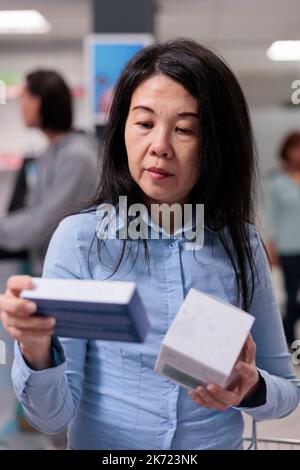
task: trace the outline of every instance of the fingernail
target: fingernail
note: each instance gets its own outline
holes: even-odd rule
[[[34,303],[31,302],[28,304],[27,305],[28,312],[32,313],[36,312],[37,308],[37,305]]]
[[[52,326],[54,326],[56,322],[56,319],[54,318],[51,318],[47,319],[47,325]]]

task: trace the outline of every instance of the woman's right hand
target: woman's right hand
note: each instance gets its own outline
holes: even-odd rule
[[[4,328],[11,337],[19,342],[22,354],[30,367],[35,370],[42,370],[51,367],[51,340],[55,323],[55,319],[51,317],[45,317],[33,315],[37,310],[36,304],[30,301],[20,298],[20,294],[23,290],[33,288],[32,280],[30,276],[11,276],[7,282],[7,289],[4,295],[0,295],[0,315]]]

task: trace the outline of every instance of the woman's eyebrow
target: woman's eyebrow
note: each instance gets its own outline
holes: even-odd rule
[[[177,114],[179,115],[177,116],[185,118],[186,117],[194,117],[198,119],[199,118],[199,114],[192,112],[182,112]]]
[[[139,110],[143,110],[149,112],[154,113],[154,110],[146,106],[142,105],[139,105],[135,106],[133,109],[132,107],[132,111]]]
[[[192,112],[182,112],[177,114],[179,115],[177,116],[185,118],[186,117],[194,117],[198,119],[199,117],[200,116],[196,113]],[[148,112],[155,113],[155,111],[147,106],[142,105],[138,105],[133,108],[132,107],[132,111],[139,110],[143,110]]]

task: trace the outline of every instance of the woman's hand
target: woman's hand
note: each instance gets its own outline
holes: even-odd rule
[[[37,307],[35,303],[20,298],[20,293],[25,289],[31,289],[33,285],[31,277],[27,276],[11,276],[7,282],[7,289],[5,294],[0,296],[0,315],[4,328],[11,337],[19,342],[22,353],[25,358],[32,369],[41,370],[51,366],[51,337],[53,334],[53,330],[55,323],[55,319],[50,317],[44,317],[33,315],[36,311]]]
[[[215,384],[210,384],[206,386],[200,386],[195,390],[189,390],[190,397],[198,404],[206,408],[213,408],[219,411],[226,411],[231,406],[238,406],[241,401],[248,395],[251,395],[254,391],[259,381],[259,374],[255,364],[256,346],[251,336],[249,333],[242,350],[240,357],[233,370],[233,375],[237,373],[237,376],[230,385],[228,389],[225,389]]]

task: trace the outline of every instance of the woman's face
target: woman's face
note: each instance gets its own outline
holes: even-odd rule
[[[199,177],[199,130],[198,107],[197,102],[181,84],[164,75],[155,75],[146,80],[139,85],[133,94],[125,128],[125,141],[127,152],[129,169],[132,177],[147,197],[148,202],[166,203],[170,204],[187,202],[191,191]]]
[[[20,103],[22,115],[24,120],[27,127],[39,127],[40,123],[40,111],[41,101],[39,97],[31,94],[26,84],[25,84],[22,90],[20,98]]]

